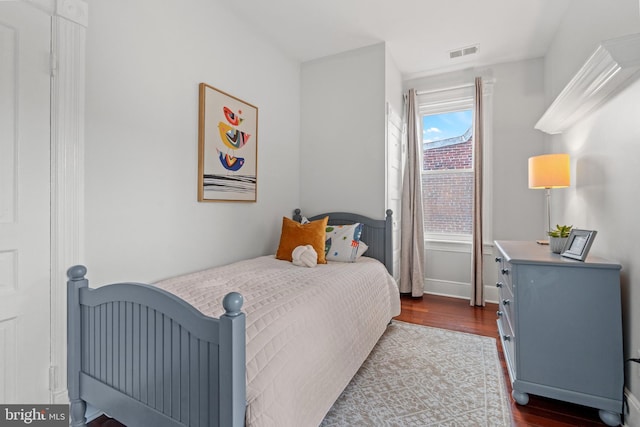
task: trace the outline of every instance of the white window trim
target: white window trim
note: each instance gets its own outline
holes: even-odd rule
[[[472,243],[472,234],[441,233],[429,233],[425,232],[425,241],[441,243],[447,242],[464,243]]]
[[[483,245],[492,245],[493,239],[493,208],[492,204],[493,198],[493,90],[494,78],[483,78],[483,104],[484,124],[483,153]],[[418,92],[418,112],[420,116],[432,114],[438,114],[469,109],[475,111],[474,99],[475,85],[470,84],[450,88],[422,91]],[[427,246],[452,244],[457,246],[471,241],[473,236],[449,233],[425,233],[425,242]],[[465,169],[463,170],[454,170],[451,172],[461,172],[473,170]],[[421,173],[429,173],[427,170]],[[419,124],[422,126],[422,119]]]
[[[473,168],[466,168],[464,169],[452,169],[430,170],[424,170],[420,173],[423,175],[427,175],[432,174],[436,175],[440,174],[444,174],[465,173],[471,173],[473,172]]]

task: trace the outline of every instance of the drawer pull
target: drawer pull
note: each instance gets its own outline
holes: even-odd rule
[[[506,341],[511,341],[511,336],[509,335],[503,335],[503,340]]]
[[[503,283],[501,282],[497,282],[496,285],[497,288],[501,288],[503,287]]]
[[[503,312],[501,311],[497,311],[496,313],[498,317],[501,317],[503,314]]]
[[[503,299],[502,301],[503,305],[508,305],[510,304],[510,300],[508,299]]]
[[[501,268],[501,272],[503,275],[507,275],[509,274],[509,270],[507,268],[503,268],[502,270]]]
[[[500,262],[502,261],[502,257],[495,257],[495,262]]]

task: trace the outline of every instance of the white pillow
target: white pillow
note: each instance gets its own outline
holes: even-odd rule
[[[363,241],[361,240],[359,243],[357,251],[356,258],[358,258],[362,256],[366,251],[368,249],[368,245]]]
[[[363,224],[359,223],[349,225],[340,225],[336,226],[328,225],[326,228],[326,238],[325,247],[326,259],[329,261],[353,262],[357,259],[360,240],[362,232]]]

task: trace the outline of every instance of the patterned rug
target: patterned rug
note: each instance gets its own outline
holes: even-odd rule
[[[495,339],[481,336],[393,321],[365,362],[322,422],[321,427],[348,426],[511,426],[510,402],[497,352]]]

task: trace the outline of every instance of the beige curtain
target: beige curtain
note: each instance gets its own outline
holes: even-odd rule
[[[484,306],[483,283],[483,259],[482,255],[483,249],[482,217],[483,181],[483,131],[482,90],[482,79],[479,77],[475,77],[475,114],[473,138],[474,140],[474,189],[473,196],[472,257],[471,294],[470,305],[475,306]]]
[[[401,260],[400,293],[410,293],[414,297],[422,297],[424,293],[424,223],[422,197],[422,183],[421,179],[422,161],[422,141],[417,111],[417,95],[415,89],[411,89],[406,99],[406,113],[408,144],[407,162],[403,177],[401,228]]]

